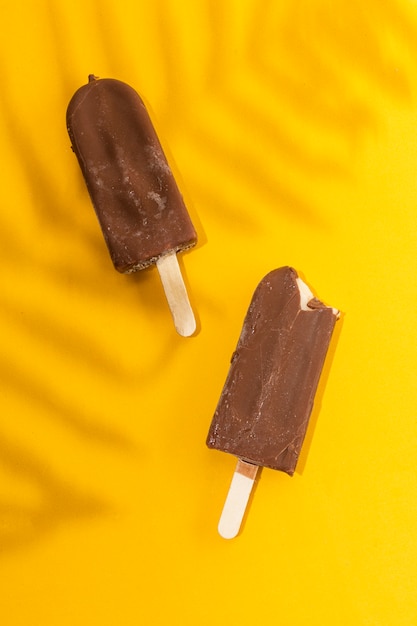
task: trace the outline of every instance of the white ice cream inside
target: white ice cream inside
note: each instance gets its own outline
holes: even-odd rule
[[[309,307],[308,306],[308,302],[315,297],[309,288],[306,284],[305,284],[303,280],[298,277],[297,276],[296,280],[300,295],[300,306],[301,310],[310,311],[315,310]],[[332,307],[333,314],[339,317],[339,313],[338,309]]]
[[[308,307],[308,302],[315,297],[307,285],[298,276],[296,279],[297,284],[300,294],[300,305],[301,309],[307,311],[311,311],[312,309]]]

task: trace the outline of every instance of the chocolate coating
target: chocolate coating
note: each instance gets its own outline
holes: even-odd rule
[[[335,311],[314,298],[308,303],[309,311],[300,308],[300,294],[295,270],[287,266],[273,271],[263,278],[256,289],[246,316],[236,350],[232,356],[230,369],[210,427],[207,442],[209,447],[233,454],[253,464],[283,471],[290,475],[294,473],[312,409],[314,398],[337,315]]]
[[[146,267],[168,252],[184,250],[196,244],[197,236],[144,104],[136,91],[123,82],[112,79],[97,79],[90,75],[89,83],[76,91],[67,108],[67,127],[73,149],[77,157],[115,268],[122,273],[132,272]]]

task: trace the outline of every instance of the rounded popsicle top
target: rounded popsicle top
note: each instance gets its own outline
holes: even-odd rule
[[[122,273],[136,271],[156,262],[162,255],[186,249],[196,244],[197,236],[181,195],[142,99],[134,89],[122,81],[108,78],[100,79],[90,74],[88,83],[77,90],[69,102],[66,115],[67,127],[73,149],[77,157],[115,268]]]

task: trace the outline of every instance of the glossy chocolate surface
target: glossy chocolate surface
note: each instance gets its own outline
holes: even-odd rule
[[[124,273],[139,270],[155,262],[159,257],[169,252],[184,250],[194,245],[197,239],[195,231],[146,109],[139,95],[128,84],[112,79],[100,79],[90,76],[89,83],[78,90],[70,101],[67,111],[67,126],[73,149],[77,157],[112,259],[116,269]]]
[[[314,402],[314,398],[337,315],[336,311],[326,306],[314,297],[308,304],[308,310],[302,310],[300,303],[300,294],[295,269],[284,267],[269,273],[259,284],[254,294],[246,316],[237,347],[232,357],[229,373],[210,427],[207,442],[209,447],[233,454],[253,464],[283,471],[290,475],[294,473]]]

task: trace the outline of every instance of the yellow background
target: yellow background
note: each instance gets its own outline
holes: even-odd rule
[[[204,0],[25,0],[0,2],[0,136],[1,182],[0,236],[1,404],[0,439],[0,622],[5,626],[261,625],[326,626],[414,626],[417,622],[417,388],[415,377],[417,347],[417,3],[413,0]],[[294,266],[321,299],[344,312],[336,331],[296,476],[264,469],[241,534],[232,542],[219,538],[216,527],[235,464],[234,457],[205,448],[206,435],[253,290],[267,271],[286,264]],[[136,88],[147,104],[199,234],[199,245],[180,260],[198,321],[198,333],[189,340],[176,336],[156,269],[121,277],[113,269],[64,126],[67,102],[89,73],[124,80]]]

